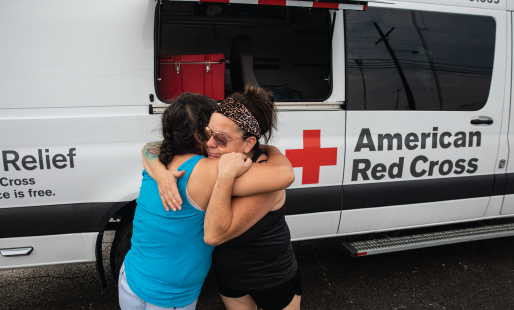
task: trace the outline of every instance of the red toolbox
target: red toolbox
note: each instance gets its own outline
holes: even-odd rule
[[[157,73],[158,74],[157,87],[159,94],[162,99],[167,100],[175,98],[184,92],[199,93],[207,96],[215,100],[223,100],[225,95],[225,58],[224,54],[213,54],[209,55],[161,55],[158,59],[158,65],[160,69]]]

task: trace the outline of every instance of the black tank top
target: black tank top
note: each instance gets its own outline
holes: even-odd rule
[[[297,269],[297,264],[291,243],[291,235],[285,219],[285,203],[279,210],[269,212],[253,226],[241,235],[220,245],[215,247],[213,254],[213,266],[216,273],[216,280],[231,288],[253,290],[273,287],[286,282],[293,277]],[[255,162],[262,153],[257,152],[251,159]]]

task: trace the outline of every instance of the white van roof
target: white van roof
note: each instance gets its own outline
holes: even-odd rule
[[[385,0],[370,0],[366,2],[374,3],[382,3],[407,2],[425,4],[434,4],[451,6],[464,7],[478,8],[483,9],[506,10],[514,10],[514,0],[391,0],[393,1]]]

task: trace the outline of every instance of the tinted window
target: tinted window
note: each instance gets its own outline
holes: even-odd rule
[[[241,91],[245,83],[243,77],[249,78],[250,82],[271,90],[278,101],[305,100],[322,100],[330,94],[331,18],[329,10],[297,7],[245,4],[202,3],[171,1],[164,2],[160,28],[156,28],[156,35],[161,34],[160,45],[156,53],[166,59],[174,56],[223,54],[225,58],[225,83],[217,83],[224,88],[218,92],[228,96],[237,91]],[[191,91],[190,89],[177,87],[175,92],[174,85],[181,85],[172,78],[178,77],[173,72],[173,67],[168,64],[157,63],[156,73],[158,92],[163,101],[177,96],[180,91]],[[195,87],[194,92],[200,92]]]
[[[495,41],[495,21],[491,17],[378,8],[369,8],[368,11],[346,11],[347,71],[347,108],[351,110],[429,110],[472,111],[479,110],[486,104],[491,83]]]

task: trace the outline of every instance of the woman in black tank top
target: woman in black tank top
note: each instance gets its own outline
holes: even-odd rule
[[[296,271],[297,266],[293,250],[290,242],[291,238],[288,226],[285,220],[285,203],[279,210],[269,212],[254,225],[244,233],[216,247],[213,253],[213,263],[217,280],[228,286],[243,289],[257,289],[273,287],[283,283],[292,278]],[[252,158],[253,163],[263,154],[259,150]],[[260,277],[254,277],[256,273]]]
[[[248,197],[231,197],[231,193],[233,178],[223,176],[228,175],[232,165],[224,162],[222,156],[218,168],[218,178],[206,213],[204,239],[208,243],[216,246],[213,255],[213,265],[216,275],[217,287],[228,310],[255,309],[257,304],[262,310],[300,309],[301,284],[297,264],[291,243],[291,235],[285,219],[285,190]],[[259,149],[259,139],[262,135],[267,142],[276,124],[274,101],[272,94],[259,88],[247,86],[244,93],[238,93],[222,103],[212,117],[207,130],[211,136],[207,144],[209,156],[216,157],[232,152],[244,153],[251,157],[254,164],[265,165],[265,157]]]

